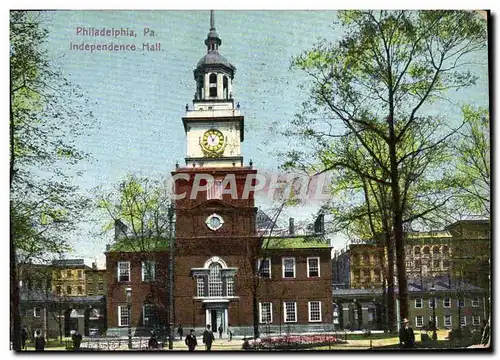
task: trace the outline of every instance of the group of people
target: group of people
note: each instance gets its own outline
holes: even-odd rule
[[[202,340],[206,351],[211,351],[212,345],[215,339],[215,337],[211,329],[211,325],[207,325],[207,326],[203,334]],[[195,351],[198,344],[194,329],[191,329],[189,334],[185,337],[184,341],[189,351]],[[158,349],[158,342],[154,333],[153,332],[149,340],[148,348],[152,350]],[[178,325],[177,331],[180,340],[183,340],[183,336],[184,332],[182,325]],[[221,324],[218,329],[219,334],[219,338],[221,340],[224,328]],[[231,341],[233,333],[229,325],[228,327],[229,341]]]
[[[35,332],[35,336],[34,341],[35,351],[44,351],[46,343],[44,336],[42,335],[40,330],[36,330]],[[21,348],[22,350],[26,350],[26,344],[28,337],[28,332],[24,327],[21,331]]]

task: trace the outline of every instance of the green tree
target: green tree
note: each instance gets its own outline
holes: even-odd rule
[[[129,174],[119,183],[115,185],[110,189],[99,188],[95,189],[95,206],[104,215],[105,223],[103,229],[103,234],[114,230],[114,242],[111,247],[110,252],[126,252],[131,254],[131,258],[135,259],[143,263],[145,273],[150,277],[148,302],[154,306],[155,311],[151,325],[170,324],[171,315],[169,303],[165,304],[164,299],[170,291],[168,278],[171,272],[158,264],[161,256],[158,252],[169,252],[170,258],[170,242],[174,243],[173,232],[173,210],[166,181],[151,179],[133,174]],[[154,320],[159,320],[159,323],[154,324]],[[166,314],[166,318],[161,315]]]
[[[305,71],[313,82],[309,87],[309,100],[304,103],[302,112],[291,123],[294,134],[311,141],[314,145],[310,153],[294,150],[290,152],[285,167],[306,167],[307,172],[348,171],[357,178],[358,183],[368,180],[390,194],[387,204],[390,210],[390,229],[394,239],[401,306],[400,317],[408,317],[408,299],[404,252],[403,223],[417,215],[422,218],[446,199],[448,193],[441,188],[450,186],[442,177],[442,169],[437,167],[448,159],[447,144],[462,126],[459,121],[444,120],[430,111],[428,106],[446,97],[448,91],[474,85],[476,78],[465,66],[471,62],[470,55],[486,47],[486,24],[476,13],[463,11],[341,11],[338,16],[345,31],[342,39],[336,45],[323,41],[293,60],[293,65]],[[355,166],[351,158],[343,156],[360,150],[364,167]],[[411,201],[415,196],[428,205],[418,210]],[[334,152],[341,149],[340,157]]]
[[[490,158],[491,160],[490,143],[489,110],[485,108],[470,106],[464,106],[463,111],[463,115],[466,122],[464,127],[460,131],[461,136],[459,140],[452,144],[456,153],[455,162],[456,175],[455,186],[462,191],[459,197],[459,202],[474,215],[490,216],[490,195],[491,175]]]
[[[47,40],[48,32],[44,27],[44,23],[47,19],[45,13],[37,11],[10,11],[10,195],[11,231],[10,245],[11,287],[11,310],[13,325],[13,345],[15,350],[19,350],[19,291],[17,283],[16,262],[30,259],[41,260],[49,253],[63,251],[67,249],[64,233],[73,230],[80,220],[86,205],[86,198],[78,193],[78,188],[73,185],[75,173],[71,167],[80,161],[87,158],[87,154],[77,149],[74,140],[86,130],[92,123],[87,101],[83,97],[78,88],[69,83],[52,64],[48,53],[44,45]]]

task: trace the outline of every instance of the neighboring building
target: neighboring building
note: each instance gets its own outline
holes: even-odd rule
[[[432,320],[434,298],[436,299],[435,314],[438,329],[449,329],[458,327],[459,320],[462,325],[480,329],[482,320],[487,318],[485,304],[485,290],[465,282],[455,281],[445,277],[431,279],[426,279],[422,282],[410,280],[408,284],[409,298],[409,319],[413,329],[422,329],[427,328],[430,320]],[[368,329],[384,329],[385,324],[384,313],[385,302],[383,289],[379,288],[365,289],[352,289],[339,289],[333,291],[334,311],[334,322],[337,329],[351,329],[355,330]],[[434,294],[429,290],[434,285]],[[399,289],[395,287],[396,297]]]
[[[85,278],[86,282],[85,286],[86,290],[86,294],[89,296],[102,295],[106,295],[106,287],[107,283],[105,277],[106,269],[98,269],[96,263],[92,263],[92,268],[86,269],[85,272]]]
[[[450,225],[446,228],[452,236],[452,245],[453,249],[452,258],[452,263],[453,269],[452,273],[455,278],[467,280],[476,285],[489,290],[491,285],[491,258],[492,254],[491,247],[491,226],[489,220],[460,220]]]
[[[99,333],[104,333],[106,324],[105,317],[105,296],[70,295],[62,290],[62,282],[58,281],[59,276],[62,276],[69,267],[72,271],[81,268],[81,260],[74,260],[54,261],[52,265],[34,264],[19,264],[19,272],[21,289],[20,294],[21,320],[22,326],[26,328],[31,338],[37,329],[42,331],[47,338],[53,338],[69,336],[71,330],[78,330],[84,335],[89,335],[89,329],[98,329]],[[76,279],[71,275],[64,279],[64,285],[72,283],[79,287],[78,273],[75,273]]]
[[[383,247],[367,244],[349,244],[346,250],[335,252],[332,263],[333,269],[333,289],[350,288],[362,288],[383,287],[386,259]]]
[[[408,278],[416,280],[431,277],[441,276],[450,274],[451,269],[452,243],[452,235],[447,231],[433,231],[431,232],[417,232],[407,233],[405,239],[405,254],[407,274]]]
[[[86,265],[85,265],[83,259],[67,259],[65,260],[53,260],[52,264],[53,268],[53,278],[52,282],[54,291],[61,296],[84,296],[86,293],[86,271],[92,268]]]
[[[185,329],[194,328],[199,332],[210,324],[215,331],[221,324],[225,333],[229,324],[236,335],[253,335],[253,304],[256,297],[261,332],[325,330],[331,328],[332,314],[330,245],[320,236],[294,236],[293,222],[289,228],[290,235],[283,237],[267,237],[265,232],[257,233],[273,220],[261,216],[258,222],[253,191],[245,188],[248,179],[257,173],[250,162],[249,167],[244,165],[241,146],[244,136],[244,118],[232,95],[235,67],[217,51],[221,43],[211,16],[211,28],[206,40],[207,54],[199,61],[194,73],[196,84],[194,107],[182,118],[187,140],[187,154],[184,167],[177,166],[172,174],[178,179],[175,184],[175,193],[188,195],[175,201],[175,222],[174,312],[172,322],[177,325],[182,324]],[[119,239],[106,253],[108,284],[108,335],[125,335],[130,324],[135,334],[165,324],[167,305],[168,246],[157,246],[146,252],[122,248]],[[200,177],[210,175],[215,180],[203,183],[206,187],[191,198],[193,185]],[[229,175],[236,186],[236,197],[224,191],[222,182]],[[154,263],[154,278],[144,279],[147,260]],[[127,311],[126,288],[132,289],[131,314]],[[259,268],[262,277],[254,276]]]

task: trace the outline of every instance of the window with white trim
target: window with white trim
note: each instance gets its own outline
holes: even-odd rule
[[[472,324],[475,325],[480,325],[480,316],[478,315],[473,315],[472,318]]]
[[[260,304],[259,302],[260,314],[260,323],[272,323],[272,303],[270,302],[261,302]]]
[[[143,315],[143,325],[146,326],[152,326],[157,325],[158,321],[158,314],[157,307],[153,304],[144,304],[142,309]]]
[[[416,298],[415,301],[415,308],[423,308],[423,303],[422,298]]]
[[[258,268],[259,274],[261,277],[270,278],[271,276],[271,260],[269,259],[259,259],[258,262]]]
[[[150,282],[155,280],[155,265],[156,265],[155,261],[143,261],[141,265],[142,281],[145,282]]]
[[[118,326],[128,326],[129,324],[129,316],[128,307],[126,306],[118,306]]]
[[[477,298],[473,298],[471,304],[472,302],[472,307],[479,307],[479,299]]]
[[[457,299],[457,307],[461,307],[459,308],[465,307],[465,300],[463,299]]]
[[[200,297],[204,297],[205,295],[205,278],[201,277],[197,277],[196,279],[197,287],[197,296]]]
[[[232,276],[226,278],[226,296],[234,296],[234,279]]]
[[[41,308],[37,307],[36,306],[33,310],[34,317],[41,317]]]
[[[446,308],[450,308],[451,306],[451,298],[447,297],[443,298],[443,307]]]
[[[312,302],[308,302],[309,322],[321,322],[322,318],[321,313],[321,302],[319,301],[310,301]]]
[[[449,327],[453,326],[452,325],[452,316],[450,315],[444,315],[444,326]]]
[[[420,315],[415,317],[415,326],[418,327],[423,327],[423,316]]]
[[[222,266],[218,263],[212,263],[209,267],[209,278],[208,283],[209,297],[223,297],[223,292],[221,272]]]
[[[465,326],[467,325],[466,316],[461,316],[460,319],[460,324],[461,326]]]
[[[437,309],[438,305],[438,304],[434,297],[430,297],[432,298],[429,298],[429,308],[433,308],[434,307],[433,305],[435,302],[435,306]]]
[[[130,262],[126,261],[128,262],[118,262],[117,271],[118,281],[121,282],[129,282],[130,280]]]
[[[283,273],[283,278],[294,278],[295,276],[295,258],[284,258],[282,259]]]
[[[318,257],[309,257],[311,258],[307,258],[307,267],[308,277],[320,277],[320,258]]]
[[[284,321],[285,323],[290,322],[297,322],[296,306],[296,302],[284,302]]]

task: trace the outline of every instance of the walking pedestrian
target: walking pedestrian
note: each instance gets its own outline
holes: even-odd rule
[[[80,347],[82,340],[82,336],[77,330],[73,330],[75,331],[72,331],[72,334],[73,348],[76,350],[80,349]]]
[[[211,326],[209,325],[207,325],[205,332],[204,330],[203,338],[203,342],[205,345],[206,352],[207,351],[211,351],[211,347],[214,340],[214,336],[212,331],[211,330]]]
[[[229,339],[230,342],[232,339],[233,333],[231,327],[230,323],[229,325],[228,323],[228,329],[227,327]]]
[[[26,342],[28,335],[27,331],[24,327],[21,331],[21,349],[24,350],[25,350],[26,346]]]
[[[193,329],[191,329],[189,334],[188,334],[185,339],[185,343],[188,347],[188,350],[191,351],[195,351],[196,346],[198,345],[197,340],[195,334],[195,330]]]
[[[35,351],[44,351],[45,345],[46,344],[45,339],[41,334],[40,330],[36,330],[35,337]]]
[[[177,331],[179,335],[181,341],[183,338],[183,328],[181,324],[179,324],[178,327]]]
[[[223,327],[221,323],[218,329],[219,335],[219,339],[222,339]]]
[[[413,348],[415,344],[415,338],[413,330],[409,325],[409,322],[407,318],[404,318],[402,322],[402,326],[399,333],[400,345],[403,348]]]
[[[154,350],[158,349],[158,342],[156,338],[156,335],[154,331],[152,331],[151,334],[150,338],[148,342],[148,347],[150,350]]]

